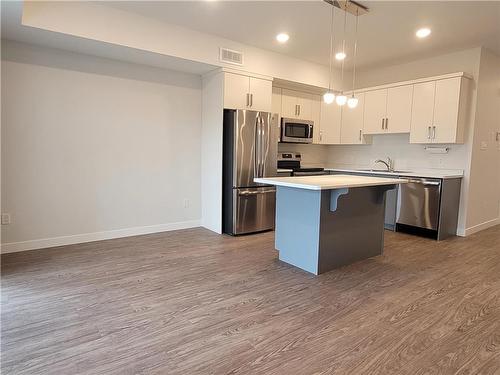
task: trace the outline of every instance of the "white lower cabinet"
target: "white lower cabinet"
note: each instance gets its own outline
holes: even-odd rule
[[[358,105],[354,108],[350,108],[346,106],[341,107],[342,119],[341,123],[340,140],[340,144],[371,144],[371,136],[365,136],[364,129],[364,119],[365,93],[354,94],[358,100]]]

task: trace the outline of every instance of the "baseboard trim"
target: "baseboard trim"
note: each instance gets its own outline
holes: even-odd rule
[[[490,220],[485,222],[465,229],[465,231],[464,235],[467,236],[489,228],[500,224],[500,218],[495,218],[497,219]]]
[[[148,234],[198,227],[200,226],[200,220],[187,221],[146,226],[127,228],[114,230],[65,236],[41,239],[19,242],[15,242],[2,244],[1,249],[2,254],[31,250],[89,242],[119,238]]]

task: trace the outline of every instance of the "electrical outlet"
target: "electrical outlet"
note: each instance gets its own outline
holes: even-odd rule
[[[485,141],[481,141],[480,148],[480,149],[484,151],[485,150],[487,150],[488,146],[487,142]]]
[[[3,225],[7,225],[11,223],[11,218],[10,214],[6,213],[2,214],[1,215],[1,224]]]
[[[190,203],[188,199],[184,199],[184,204],[183,202],[184,208],[189,208]]]

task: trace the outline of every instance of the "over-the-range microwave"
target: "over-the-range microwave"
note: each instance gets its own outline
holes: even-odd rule
[[[281,130],[280,141],[288,143],[312,143],[313,139],[313,128],[314,122],[307,120],[301,120],[289,118],[281,118]]]

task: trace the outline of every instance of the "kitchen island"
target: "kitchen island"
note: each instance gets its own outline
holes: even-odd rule
[[[407,182],[403,179],[371,177],[348,175],[322,175],[317,176],[262,178],[255,178],[255,182],[276,186],[276,225],[275,246],[279,253],[279,259],[285,262],[317,275],[356,261],[383,254],[385,198],[386,191],[393,189],[399,184]]]

